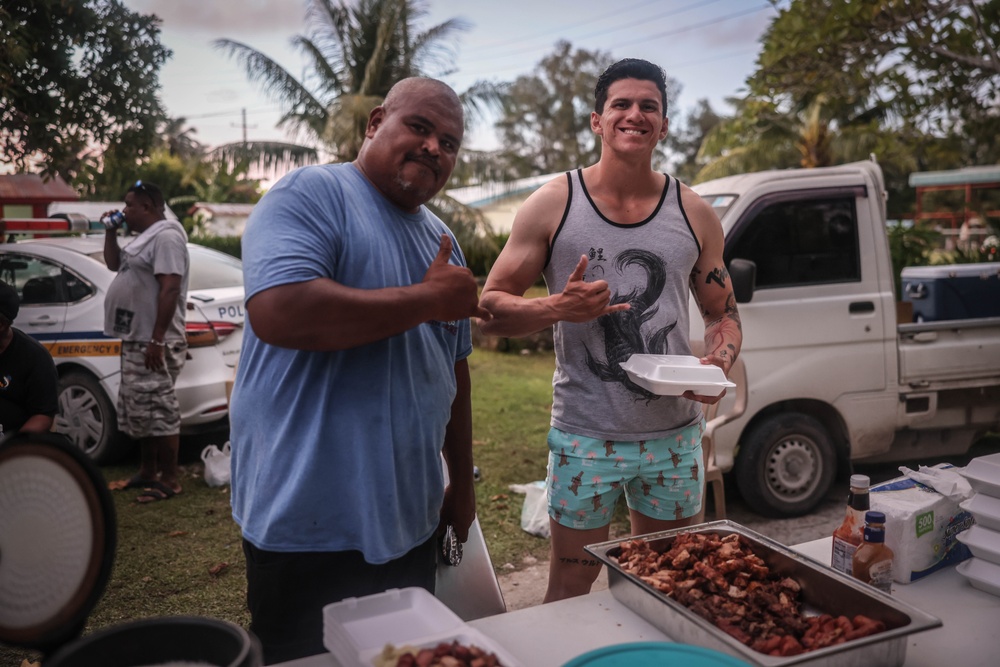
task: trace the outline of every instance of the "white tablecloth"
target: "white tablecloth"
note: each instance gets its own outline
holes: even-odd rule
[[[580,597],[483,618],[468,623],[522,661],[524,667],[556,667],[585,652],[609,645],[639,641],[671,641],[668,637],[613,598],[610,592],[606,590]],[[994,667],[1000,664],[1000,598],[973,588],[952,566],[914,583],[893,585],[892,595],[941,619],[943,627],[908,636],[905,667]],[[830,563],[831,537],[791,547],[825,564]],[[281,667],[340,667],[331,654],[323,654],[281,664]]]

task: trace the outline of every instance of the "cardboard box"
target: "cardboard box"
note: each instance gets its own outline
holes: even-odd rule
[[[956,564],[971,557],[970,549],[956,539],[956,535],[974,524],[972,514],[960,507],[958,502],[939,493],[934,489],[907,477],[901,477],[870,487],[870,509],[886,514],[886,545],[894,552],[893,579],[899,583],[910,583],[947,566]],[[947,463],[934,467],[951,468]]]

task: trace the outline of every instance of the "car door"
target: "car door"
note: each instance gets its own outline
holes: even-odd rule
[[[884,360],[885,322],[871,235],[875,226],[862,188],[844,188],[801,193],[788,193],[762,198],[737,224],[726,242],[726,262],[736,258],[752,260],[757,266],[756,285],[752,301],[739,306],[744,332],[743,352],[753,351],[754,365],[769,372],[755,376],[758,392],[762,382],[801,387],[801,378],[812,378],[813,396],[832,404],[846,392],[867,392],[885,389],[887,380]]]
[[[16,252],[1,252],[0,257],[0,279],[16,288],[21,299],[21,306],[14,326],[45,344],[51,344],[58,340],[65,327],[67,311],[67,283],[64,267],[58,263],[29,254]]]

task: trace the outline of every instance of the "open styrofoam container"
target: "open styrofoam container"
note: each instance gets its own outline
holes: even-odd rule
[[[974,587],[1000,597],[1000,565],[978,558],[972,557],[960,563],[955,567],[958,573],[968,579],[970,584]]]
[[[961,471],[975,491],[989,495],[996,498],[1000,498],[1000,453],[977,457],[971,460],[967,466]]]
[[[1000,531],[1000,498],[996,498],[992,496],[980,493],[976,493],[970,498],[961,502],[958,506],[962,509],[969,512],[974,518],[977,525],[996,531]]]
[[[698,357],[687,355],[632,354],[627,361],[619,363],[633,381],[654,394],[672,396],[680,396],[686,391],[690,390],[699,395],[710,396],[719,396],[726,388],[735,388],[736,385],[727,379],[723,370],[718,366],[701,364]]]
[[[396,647],[432,648],[443,642],[457,641],[466,646],[476,646],[485,651],[494,653],[504,667],[519,667],[519,663],[493,641],[477,630],[467,625],[444,604],[423,588],[390,589],[386,592],[358,598],[351,598],[328,605],[323,610],[324,645],[344,667],[373,667],[388,643]]]
[[[1000,565],[1000,532],[993,531],[980,525],[976,525],[956,534],[956,539],[968,547],[973,556]]]

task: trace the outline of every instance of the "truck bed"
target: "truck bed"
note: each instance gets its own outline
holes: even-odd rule
[[[985,318],[902,324],[898,326],[899,342],[899,363],[900,385],[915,390],[942,389],[1000,385],[1000,318]]]

